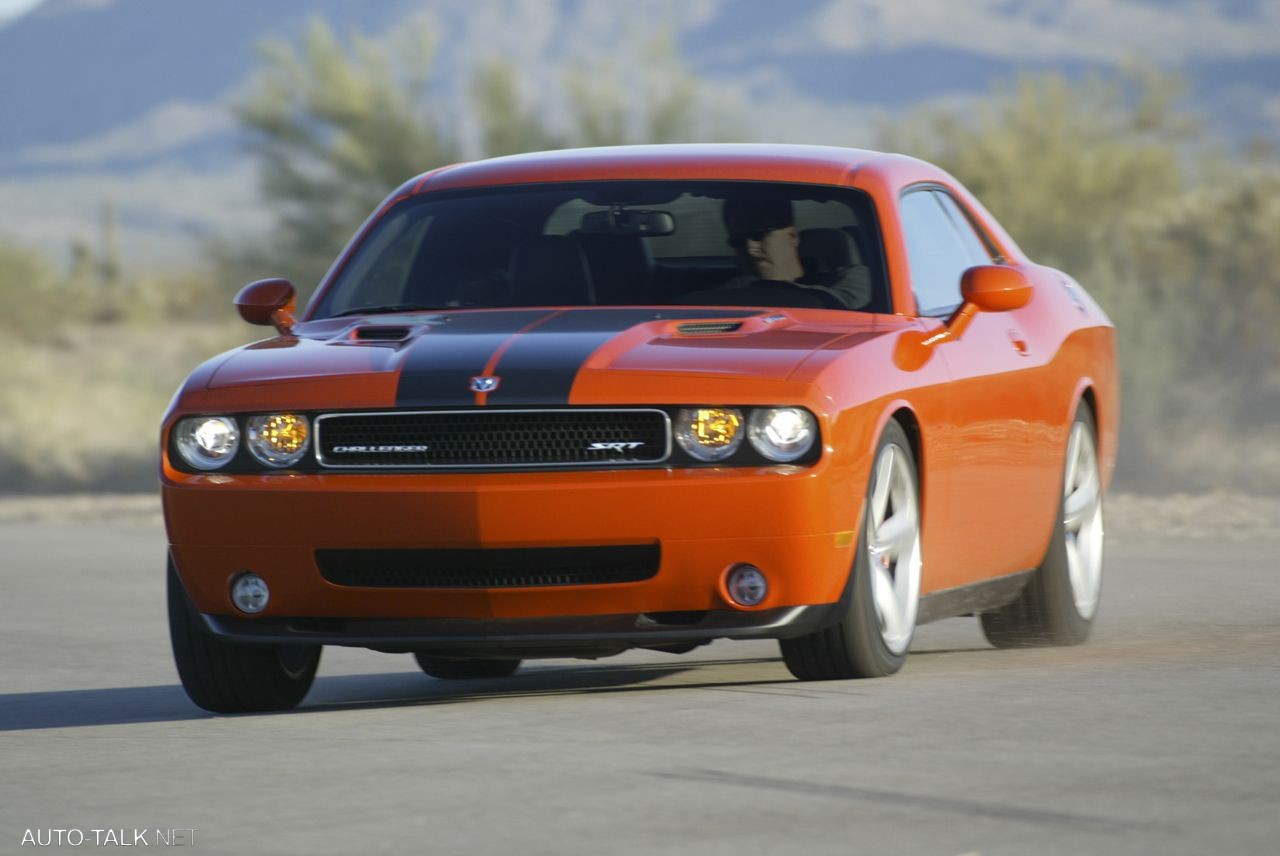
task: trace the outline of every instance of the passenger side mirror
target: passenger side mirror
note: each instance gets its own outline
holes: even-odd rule
[[[982,311],[993,312],[1009,311],[1025,306],[1031,298],[1032,287],[1024,274],[1016,268],[1003,265],[980,265],[967,269],[963,274],[961,284],[961,294],[965,303],[972,304]]]
[[[1020,269],[1003,265],[980,265],[966,269],[961,278],[961,294],[963,301],[941,330],[929,333],[914,330],[904,331],[896,346],[894,358],[897,366],[907,371],[915,371],[927,363],[935,347],[946,342],[959,340],[977,312],[1004,312],[1021,308],[1029,302],[1032,294],[1032,286]]]
[[[290,334],[296,320],[294,316],[296,305],[296,291],[290,280],[279,278],[271,278],[250,283],[240,290],[234,299],[234,303],[241,317],[250,324],[274,326],[281,334]]]

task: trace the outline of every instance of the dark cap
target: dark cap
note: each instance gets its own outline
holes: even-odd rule
[[[730,238],[751,233],[781,228],[794,225],[794,215],[791,201],[784,198],[766,196],[744,195],[728,198],[724,204],[722,218]]]

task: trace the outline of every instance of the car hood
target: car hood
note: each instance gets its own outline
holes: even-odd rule
[[[395,382],[395,406],[467,406],[475,404],[549,405],[569,403],[571,390],[580,376],[607,371],[672,376],[743,377],[780,381],[787,379],[808,357],[838,340],[875,331],[876,316],[835,310],[674,308],[510,309],[330,319],[298,325],[294,335],[263,341],[235,351],[215,369],[207,384],[209,389],[368,375]]]

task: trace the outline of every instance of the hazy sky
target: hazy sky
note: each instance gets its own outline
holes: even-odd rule
[[[39,4],[43,0],[0,0],[0,21],[9,18]]]

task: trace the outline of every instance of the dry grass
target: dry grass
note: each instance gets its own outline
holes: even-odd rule
[[[184,376],[207,357],[252,338],[254,331],[243,324],[201,324],[165,322],[147,327],[128,325],[70,327],[51,340],[32,343],[7,339],[0,341],[0,494],[21,491],[113,490],[130,492],[155,485],[158,428],[164,410]]]
[[[1166,426],[1166,433],[1150,439],[1144,457],[1158,463],[1148,465],[1148,470],[1130,471],[1121,474],[1124,487],[1161,493],[1173,491],[1211,495],[1223,491],[1236,491],[1263,496],[1280,497],[1280,415],[1270,415],[1253,423],[1223,420],[1212,413],[1200,413],[1182,424]],[[1126,449],[1122,444],[1119,456],[1123,462]]]

